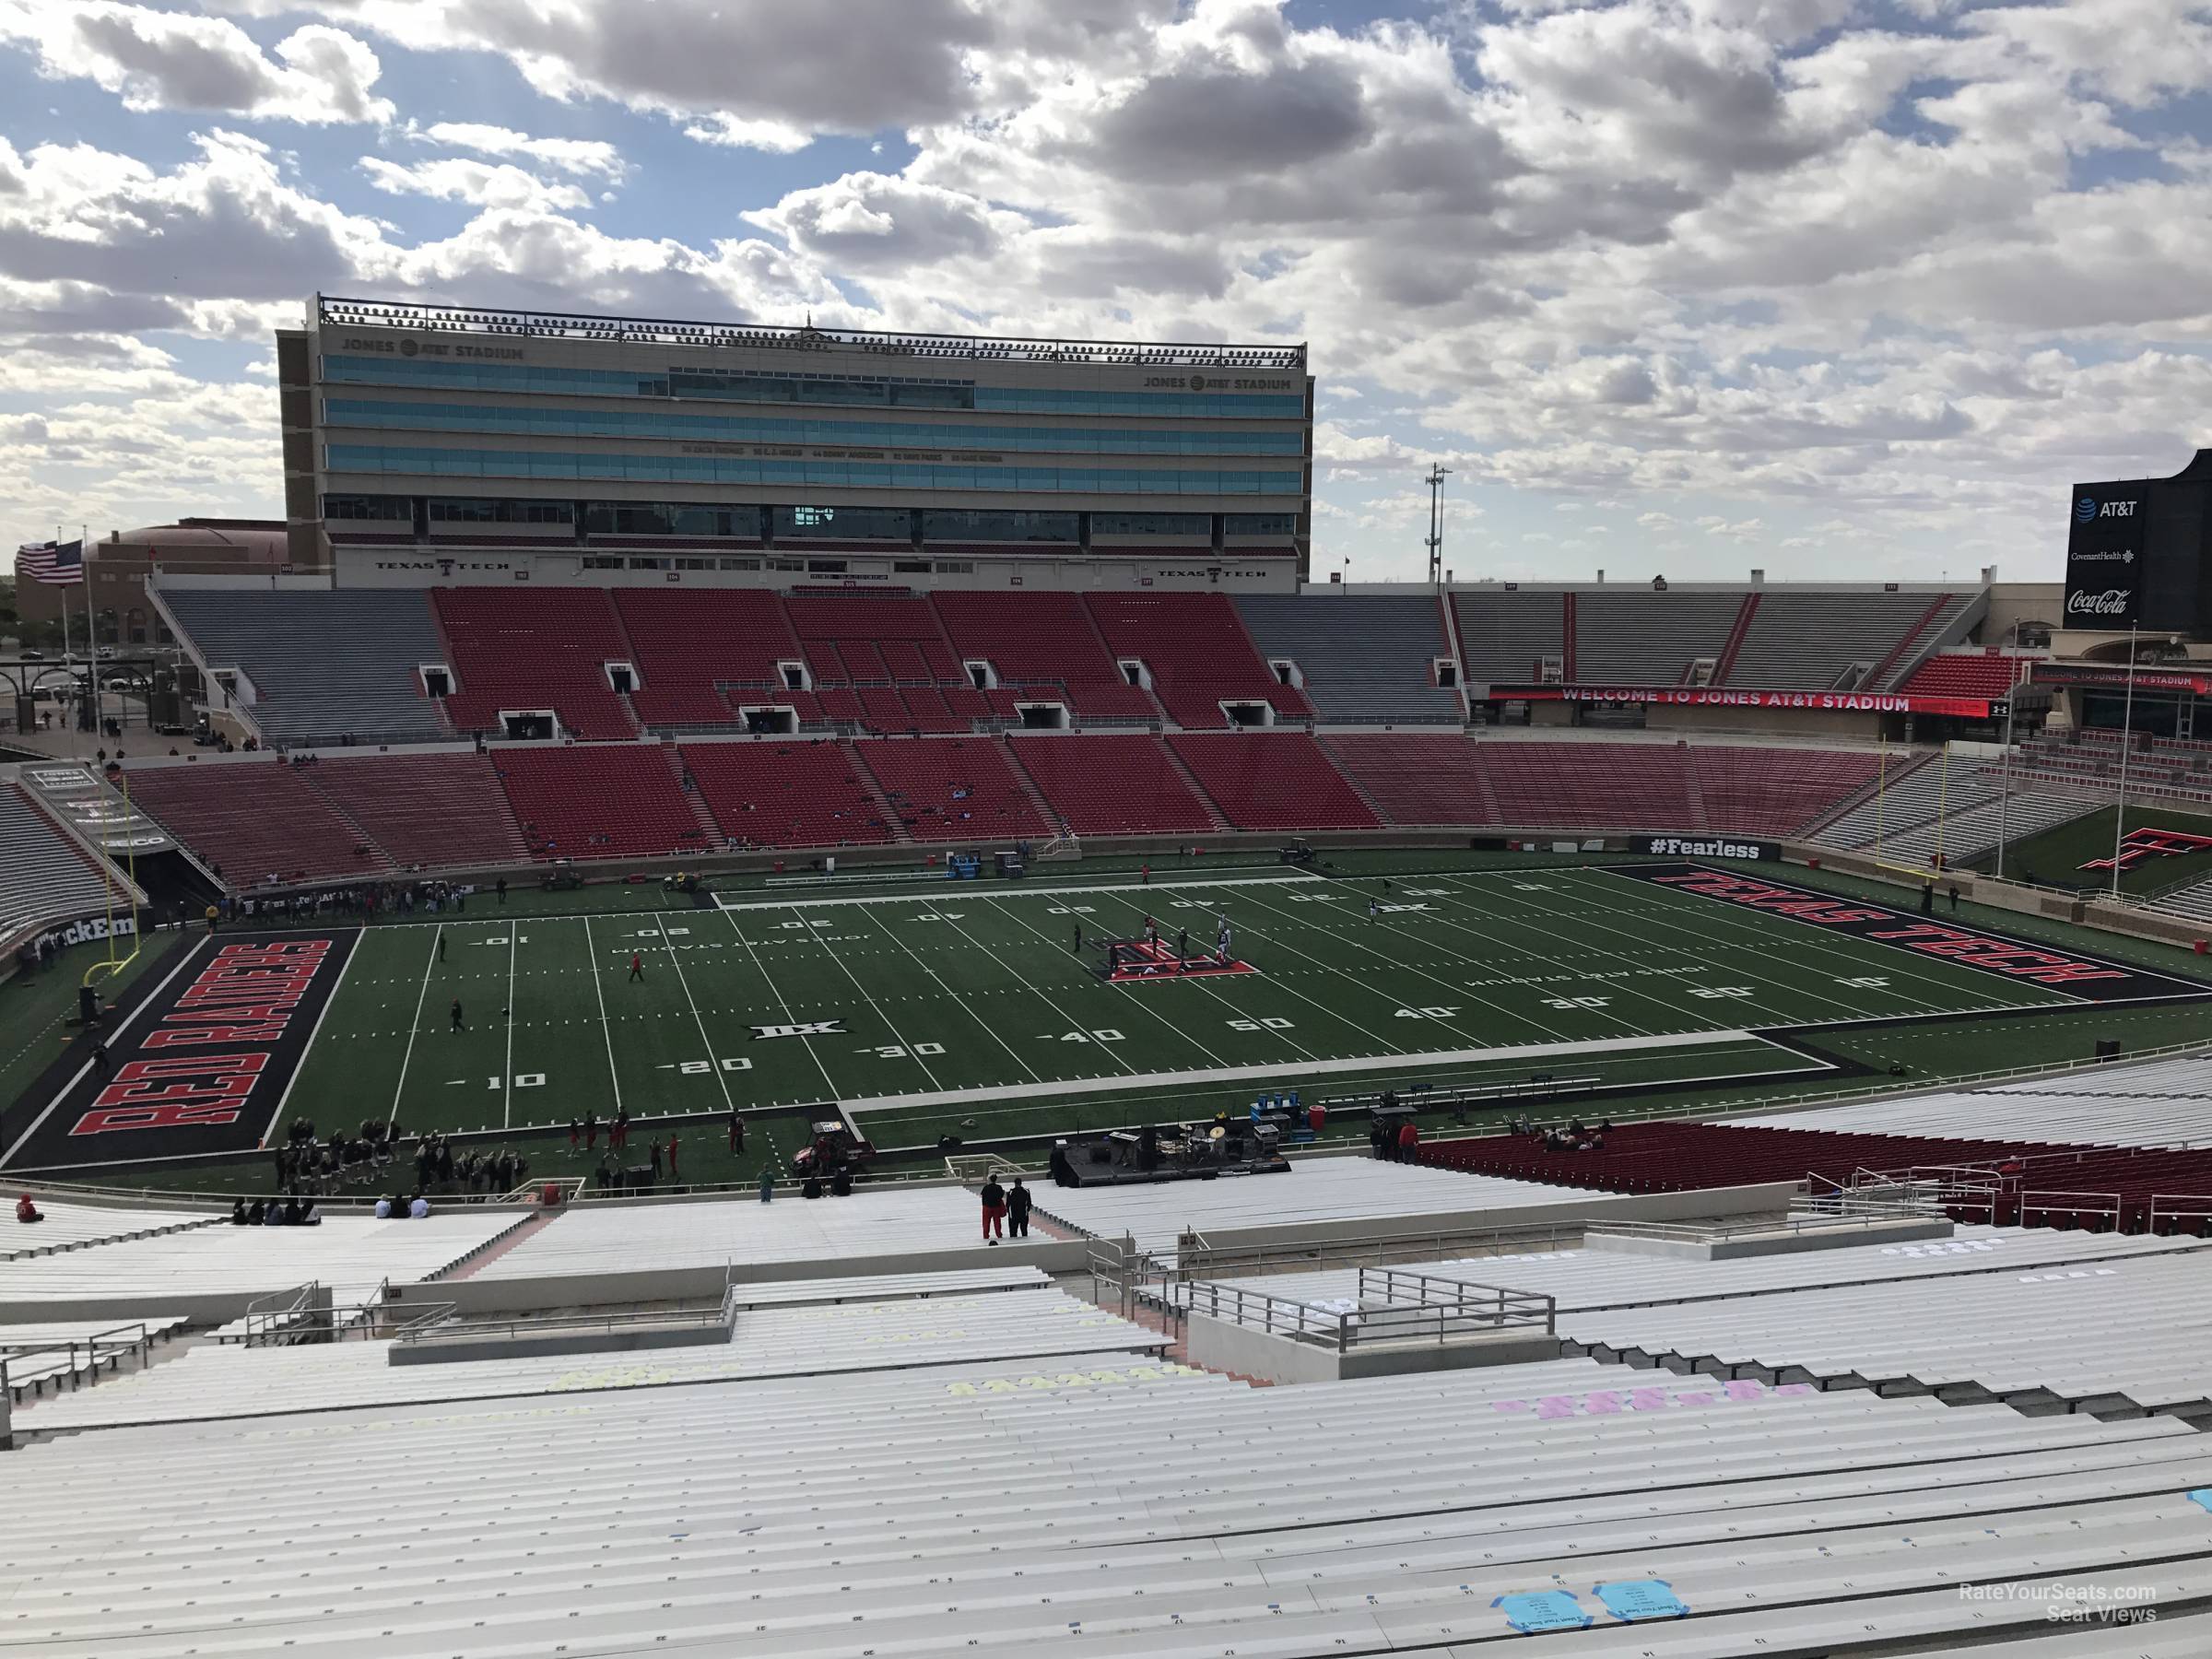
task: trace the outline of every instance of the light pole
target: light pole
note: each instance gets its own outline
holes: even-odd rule
[[[2019,685],[2016,682],[2006,700],[2006,725],[2001,767],[2000,822],[1994,878],[2001,882],[2004,877],[2004,861],[2007,839],[2008,818],[2009,765],[2014,738],[2014,723]]]
[[[1431,492],[1431,507],[1429,535],[1425,541],[1429,553],[1429,579],[1432,587],[1441,586],[1441,493],[1444,479],[1451,472],[1438,464],[1433,464],[1426,481]]]
[[[2124,701],[2123,743],[2116,804],[2112,877],[2112,899],[2117,902],[2119,896],[2126,783],[2131,740],[2133,691],[2136,675],[2136,625],[2131,621],[2125,694]]]

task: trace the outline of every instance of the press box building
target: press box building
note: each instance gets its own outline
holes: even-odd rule
[[[1159,586],[1290,592],[1309,566],[1313,393],[1303,344],[1238,347],[978,337],[700,324],[317,298],[303,328],[278,333],[289,563],[297,570],[332,569],[340,586],[524,580],[604,584],[676,581],[786,587],[824,582],[933,586]]]

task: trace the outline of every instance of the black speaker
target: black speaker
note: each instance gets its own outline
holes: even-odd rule
[[[2121,1055],[2121,1042],[2117,1040],[2098,1040],[2095,1043],[2095,1058],[2100,1061],[2110,1061],[2118,1059]]]

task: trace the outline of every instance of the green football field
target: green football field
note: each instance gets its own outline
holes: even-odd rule
[[[1336,879],[1288,873],[1136,882],[1041,876],[1023,884],[930,882],[899,892],[731,895],[692,911],[483,915],[378,927],[362,935],[305,1062],[293,1098],[326,1124],[390,1114],[408,1129],[526,1132],[592,1112],[649,1117],[839,1100],[878,1146],[891,1147],[1233,1109],[1284,1086],[1320,1095],[1408,1083],[1556,1077],[1645,1085],[1802,1076],[1826,1064],[1758,1033],[1926,1015],[2074,1006],[2072,995],[1659,887],[1592,865]],[[1250,973],[1109,984],[1092,940],[1138,935],[1149,915],[1169,941],[1187,927],[1193,950],[1210,948],[1223,915]]]

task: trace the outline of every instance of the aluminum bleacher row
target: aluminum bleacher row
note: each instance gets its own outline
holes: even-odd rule
[[[483,867],[517,859],[644,857],[741,845],[771,849],[1039,840],[1069,828],[1082,835],[1164,835],[1228,829],[1262,832],[1441,825],[1793,836],[1865,786],[1878,762],[1867,752],[1806,748],[1473,739],[1463,735],[1277,730],[841,739],[810,736],[581,745],[497,744],[482,755],[430,751],[365,758],[329,750],[306,766],[261,756],[132,764],[127,772],[136,803],[242,887],[266,879],[329,879],[429,865]],[[2021,795],[2012,808],[2015,831],[2030,823],[2036,804]]]
[[[2129,1066],[2103,1066],[1971,1090],[1848,1104],[1766,1117],[1731,1117],[1733,1124],[1973,1138],[2000,1124],[2008,1132],[2048,1141],[2122,1146],[2181,1147],[2212,1145],[2212,1057],[2191,1056]]]
[[[1952,865],[1978,857],[2004,839],[2022,839],[2098,809],[2100,802],[2040,780],[2030,766],[2015,765],[2008,778],[1996,769],[1975,762],[1909,757],[1868,774],[1864,797],[1806,837],[1818,844],[1844,849],[1878,849],[1883,857],[1908,864],[1927,865],[1938,857]]]
[[[1955,1409],[1932,1399],[1635,1372],[1582,1359],[1249,1392],[1228,1379],[1111,1350],[1058,1358],[1030,1345],[1018,1317],[993,1326],[998,1356],[932,1364],[908,1344],[899,1369],[854,1375],[837,1369],[888,1307],[806,1327],[830,1337],[818,1374],[782,1379],[700,1379],[691,1386],[623,1386],[668,1367],[509,1360],[488,1400],[409,1405],[424,1371],[483,1372],[492,1366],[370,1367],[363,1346],[208,1350],[32,1408],[81,1430],[17,1453],[25,1492],[68,1496],[0,1507],[0,1583],[10,1642],[44,1659],[272,1654],[295,1647],[477,1659],[528,1652],[646,1652],[811,1659],[1033,1653],[1067,1641],[1114,1659],[1493,1652],[1540,1629],[1560,1652],[1715,1659],[1763,1653],[1989,1653],[2053,1628],[2038,1584],[2138,1585],[2162,1617],[2144,1636],[2204,1635],[2204,1510],[2187,1495],[2212,1480],[2212,1451],[2182,1421]],[[168,1387],[200,1416],[189,1424],[95,1427]],[[1054,1292],[984,1298],[1006,1312]]]
[[[0,949],[50,920],[72,918],[101,910],[113,888],[85,852],[47,818],[16,784],[0,782],[0,844],[7,853],[0,861]]]
[[[2065,1145],[2007,1134],[1936,1135],[1787,1126],[1770,1119],[1758,1126],[1661,1121],[1620,1126],[1608,1135],[1602,1150],[1550,1151],[1532,1137],[1497,1136],[1431,1143],[1422,1150],[1422,1161],[1434,1167],[1615,1193],[1683,1192],[1768,1181],[1812,1181],[1817,1185],[1847,1185],[1861,1172],[1944,1170],[1944,1201],[1955,1218],[1997,1223],[2137,1232],[2151,1230],[2212,1236],[2212,1149]]]
[[[432,742],[453,735],[436,701],[425,695],[420,668],[447,661],[429,597],[421,591],[343,590],[300,593],[165,589],[161,597],[183,638],[192,642],[209,670],[236,669],[247,677],[257,698],[249,712],[271,742],[287,745],[335,745],[349,734],[360,742]]]

